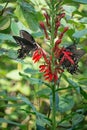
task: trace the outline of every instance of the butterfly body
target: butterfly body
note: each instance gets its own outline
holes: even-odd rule
[[[18,36],[13,36],[13,37],[17,43],[20,47],[20,50],[19,48],[17,54],[18,52],[18,58],[22,58],[26,57],[29,53],[31,51],[33,51],[37,49],[38,47],[38,46],[34,39],[31,35],[32,34],[30,34],[27,32],[23,30],[20,30],[20,37]]]

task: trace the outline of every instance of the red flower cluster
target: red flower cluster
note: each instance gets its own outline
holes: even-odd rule
[[[60,68],[61,67],[57,65],[59,64],[55,62],[54,68],[52,68],[52,57],[47,55],[47,53],[46,53],[40,48],[34,52],[33,57],[34,62],[36,62],[40,60],[41,57],[42,59],[42,56],[45,62],[44,64],[39,66],[40,72],[43,72],[44,74],[45,80],[46,80],[53,81],[51,80],[57,81],[58,79],[58,73],[60,73],[64,71]]]
[[[54,46],[51,52],[51,54],[46,53],[42,48],[37,48],[39,49],[35,51],[33,55],[33,58],[34,62],[38,62],[42,57],[44,60],[44,64],[43,64],[39,66],[40,72],[43,72],[44,74],[45,80],[54,81],[55,83],[58,79],[60,73],[61,74],[64,70],[62,68],[62,63],[66,60],[67,60],[72,64],[74,64],[74,62],[71,57],[72,55],[72,53],[71,52],[66,50],[64,47],[60,48],[59,45],[61,42],[65,32],[68,30],[68,27],[65,27],[64,29],[59,35],[55,43],[54,42]],[[50,33],[51,28],[50,30],[51,27],[50,22],[50,18],[48,14],[46,13],[48,12],[44,13],[44,15],[46,19],[46,24],[45,24],[42,22],[40,22],[40,26],[44,31],[44,32],[46,39],[47,39],[51,40],[49,36],[48,35],[47,28]],[[55,24],[55,28],[54,35],[56,38],[58,31],[59,26],[60,28],[60,21],[65,15],[65,13],[63,13],[59,14],[57,17],[56,15]],[[60,58],[61,56],[61,60]]]

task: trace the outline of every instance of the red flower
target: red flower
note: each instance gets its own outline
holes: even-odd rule
[[[41,49],[36,50],[33,54],[33,57],[32,58],[34,61],[34,63],[40,60],[41,57],[42,59],[43,54]]]
[[[64,51],[62,52],[63,54],[61,61],[60,59],[60,64],[61,64],[66,60],[67,60],[72,64],[74,64],[74,62],[71,57],[72,56],[72,52],[68,51]]]

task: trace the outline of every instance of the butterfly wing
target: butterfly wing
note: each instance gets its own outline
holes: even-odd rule
[[[34,45],[35,41],[31,34],[24,30],[20,30],[20,36],[25,39],[33,43]]]
[[[72,64],[67,60],[64,61],[62,65],[64,69],[65,67],[68,71],[69,72],[72,74],[77,72],[76,71],[78,70],[78,62],[80,59],[85,53],[85,51],[80,49],[78,51],[75,44],[73,44],[71,45],[67,47],[66,46],[66,51],[68,51],[72,52],[72,56],[71,57],[74,62],[74,64]]]
[[[29,41],[27,39],[16,36],[13,36],[13,37],[18,45],[20,45],[20,49],[18,49],[18,58],[23,58],[29,54],[29,52],[34,50],[38,47],[34,44],[33,44]]]

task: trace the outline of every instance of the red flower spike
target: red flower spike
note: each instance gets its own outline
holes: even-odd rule
[[[63,31],[59,36],[59,39],[63,39],[62,38],[64,34],[69,28],[67,27],[65,27]]]
[[[47,66],[45,65],[40,65],[39,68],[40,68],[40,72],[45,72]]]
[[[50,17],[47,13],[46,11],[44,14],[44,15],[46,19],[46,22],[47,26],[50,26],[49,19],[50,21]]]
[[[65,33],[69,28],[70,27],[65,27],[63,32]]]
[[[57,36],[57,32],[60,25],[60,21],[57,21],[55,24],[55,35],[54,33],[55,37]]]
[[[48,32],[47,34],[46,28],[43,22],[38,23],[40,24],[40,26],[44,31],[44,32],[46,39],[49,39]]]
[[[56,46],[60,44],[61,43],[61,39],[57,39],[59,40],[56,40],[55,45]]]
[[[44,75],[46,81],[47,80],[52,81],[53,79],[53,75],[50,73]]]
[[[40,51],[42,50],[39,49],[37,50],[33,53],[33,57],[32,58],[34,61],[34,63],[40,60],[42,57],[43,56],[41,52]]]
[[[54,81],[56,82],[58,79],[57,72],[55,72],[53,76]]]
[[[60,21],[59,21],[55,23],[57,24],[56,25],[55,27],[57,30],[60,25]]]
[[[46,28],[44,24],[44,22],[41,22],[39,23],[41,28],[44,30],[46,30]]]
[[[60,15],[60,19],[61,18],[65,17],[65,13],[63,13]]]

